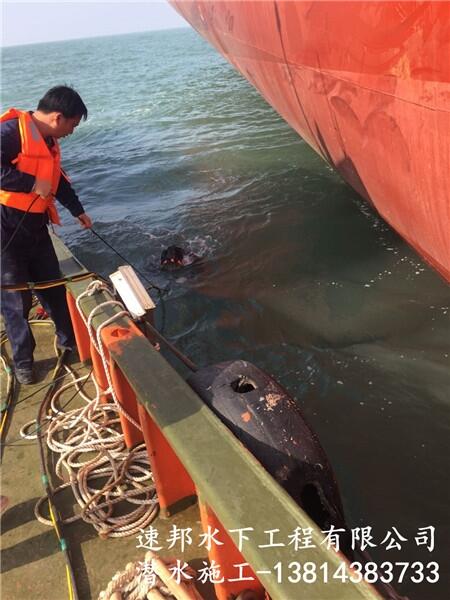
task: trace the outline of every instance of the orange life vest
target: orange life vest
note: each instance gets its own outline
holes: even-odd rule
[[[61,173],[59,145],[55,138],[53,148],[48,147],[31,116],[28,112],[12,108],[0,116],[1,123],[18,117],[21,143],[21,150],[16,159],[12,161],[18,170],[33,175],[38,179],[47,180],[51,185],[51,195],[47,198],[43,198],[35,193],[16,192],[0,189],[0,203],[7,206],[31,213],[42,213],[47,212],[51,221],[59,225],[60,221],[53,197],[57,190]]]

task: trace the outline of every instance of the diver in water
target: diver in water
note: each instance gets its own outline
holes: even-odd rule
[[[160,260],[161,268],[166,269],[176,269],[192,265],[200,260],[200,257],[191,252],[186,252],[183,248],[173,245],[162,251]]]

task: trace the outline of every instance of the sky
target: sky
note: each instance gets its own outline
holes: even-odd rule
[[[188,26],[185,20],[164,0],[144,0],[138,2],[95,0],[80,0],[76,2],[64,0],[45,2],[38,1],[4,0],[2,4],[2,21],[1,46],[8,46],[91,37]]]

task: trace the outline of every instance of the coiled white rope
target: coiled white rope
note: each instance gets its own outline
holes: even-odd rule
[[[152,551],[148,551],[145,556],[145,561],[128,563],[124,570],[116,573],[105,590],[100,593],[98,600],[162,600],[166,599],[177,600],[202,600],[203,598],[197,590],[194,583],[197,572],[190,567],[185,567],[185,574],[193,579],[178,582],[174,580],[170,569],[175,566],[177,561],[173,559],[162,559]],[[150,576],[146,573],[146,569],[151,571]]]
[[[51,413],[46,436],[48,448],[60,455],[55,466],[56,475],[65,482],[53,491],[56,493],[70,486],[81,511],[81,513],[63,520],[63,524],[73,522],[81,518],[95,527],[101,537],[122,537],[136,535],[154,519],[158,510],[156,493],[145,445],[141,444],[131,450],[127,449],[123,435],[120,430],[120,417],[121,413],[142,432],[140,425],[123,409],[116,396],[109,373],[109,367],[101,338],[101,329],[116,319],[129,313],[122,310],[105,321],[94,334],[92,320],[96,313],[106,305],[122,305],[114,300],[100,304],[93,309],[86,320],[80,308],[80,299],[101,289],[111,293],[104,282],[91,282],[85,292],[78,296],[76,303],[94,345],[102,359],[109,386],[106,394],[111,394],[112,402],[105,403],[100,401],[103,392],[92,374],[76,378],[69,367],[65,366],[73,381],[59,388],[50,401]],[[58,398],[73,385],[86,404],[82,407],[65,412],[58,407]],[[83,392],[80,383],[84,386],[90,376],[94,385],[96,395],[92,399]],[[46,497],[39,500],[35,508],[35,515],[40,522],[51,525],[51,521],[40,514],[40,508]],[[121,503],[121,515],[114,514],[114,506]],[[122,514],[127,503],[127,514]]]
[[[91,339],[97,352],[100,354],[109,388],[103,394],[111,394],[118,408],[127,420],[135,426],[140,431],[142,431],[140,424],[135,421],[132,416],[127,413],[118,400],[115,393],[110,374],[108,362],[105,354],[101,336],[102,329],[117,319],[123,316],[130,316],[126,310],[122,310],[103,322],[98,328],[96,334],[94,331],[92,321],[97,312],[108,306],[116,305],[123,309],[123,304],[115,300],[104,302],[96,306],[89,315],[88,319],[86,319],[80,305],[82,298],[92,295],[96,292],[100,291],[104,291],[112,295],[107,285],[101,281],[95,280],[89,284],[85,292],[79,295],[76,300],[76,305],[89,333]]]

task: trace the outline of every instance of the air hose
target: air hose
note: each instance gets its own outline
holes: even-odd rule
[[[2,444],[2,453],[3,451],[3,436],[10,412],[11,403],[14,396],[15,380],[14,375],[13,377],[12,369],[6,356],[2,352],[0,355],[1,362],[2,361],[7,378],[7,384],[5,398],[1,405],[1,414],[0,433],[0,437]],[[3,345],[3,338],[2,343]]]
[[[120,253],[108,242],[97,232],[92,228],[90,228],[90,231],[118,256],[134,269],[149,285],[149,287],[157,290],[160,294],[168,290],[165,288],[161,288],[149,280],[139,269]]]
[[[149,322],[148,318],[144,318],[144,328],[146,329],[147,333],[151,339],[155,339],[162,343],[184,364],[192,371],[195,372],[199,369],[191,360],[182,353],[170,342]]]
[[[91,272],[81,273],[77,275],[69,276],[56,279],[36,282],[21,282],[13,284],[9,284],[1,285],[1,290],[12,291],[41,290],[61,286],[73,282],[81,281],[93,277],[95,274]]]
[[[60,549],[63,553],[66,565],[66,574],[70,600],[79,600],[74,573],[66,540],[63,536],[61,530],[61,522],[53,501],[53,495],[46,468],[45,457],[42,440],[42,421],[44,412],[53,393],[58,383],[57,379],[64,364],[65,356],[64,352],[59,355],[57,363],[52,376],[52,382],[46,393],[38,411],[36,432],[39,444],[41,468],[41,478],[45,491],[49,507],[49,512],[54,529],[58,538]],[[8,359],[2,354],[1,359],[8,378],[6,397],[2,410],[1,427],[0,431],[2,438],[2,451],[3,449],[3,434],[10,412],[11,405],[14,394],[14,384],[15,380]],[[49,321],[30,321],[31,325],[40,325],[49,324],[54,325]],[[8,340],[4,334],[0,342],[2,346]]]
[[[53,500],[53,492],[48,475],[45,457],[44,443],[42,437],[42,426],[43,416],[47,409],[53,394],[58,384],[55,380],[59,376],[60,372],[63,367],[66,353],[62,352],[58,358],[57,364],[52,375],[53,384],[48,389],[40,405],[37,417],[37,437],[38,441],[41,466],[41,478],[47,498],[49,507],[49,511],[52,523],[59,541],[60,549],[63,553],[66,564],[66,568],[67,582],[69,590],[69,596],[71,600],[79,600],[79,596],[77,590],[75,576],[66,539],[62,536],[62,528],[61,521]]]

